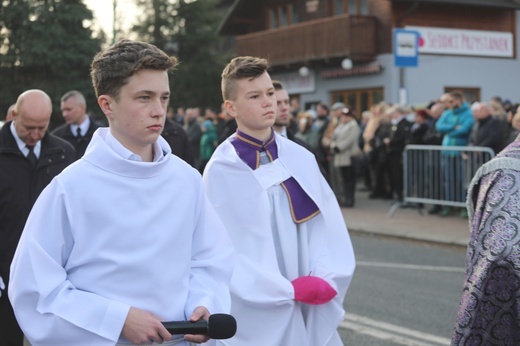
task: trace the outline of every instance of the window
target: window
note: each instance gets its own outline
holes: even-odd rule
[[[371,106],[380,102],[384,99],[384,88],[372,88],[368,89],[348,90],[332,92],[331,99],[331,105],[336,102],[342,102],[355,110],[355,114],[358,119],[360,119],[361,113],[366,110],[369,110]]]
[[[278,18],[277,9],[273,8],[271,9],[269,9],[269,28],[275,28],[279,27],[279,23]]]
[[[360,0],[359,2],[360,4],[358,6],[358,14],[363,15],[368,15],[368,0]]]
[[[296,24],[298,21],[298,17],[295,9],[292,4],[285,4],[283,5],[279,5],[273,6],[268,9],[268,16],[269,20],[268,27],[272,29],[287,26],[292,24]]]
[[[358,11],[359,8],[358,3],[360,1],[356,0],[348,0],[347,3],[347,13],[351,15],[354,15],[359,14]]]
[[[333,4],[332,9],[333,15],[340,15],[344,13],[344,3],[343,5],[344,0],[333,0]]]
[[[287,8],[284,6],[283,5],[280,9],[280,26],[283,27],[288,25],[289,24],[288,22],[289,16],[287,12]]]
[[[368,13],[367,0],[330,0],[330,11],[333,16],[345,14],[356,15],[367,15]]]

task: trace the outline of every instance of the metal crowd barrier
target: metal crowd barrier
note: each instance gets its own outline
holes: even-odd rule
[[[392,205],[388,214],[392,216],[398,208],[409,205],[432,204],[457,207],[465,207],[467,188],[478,168],[495,156],[494,151],[487,147],[462,146],[407,145],[403,153],[403,201]]]

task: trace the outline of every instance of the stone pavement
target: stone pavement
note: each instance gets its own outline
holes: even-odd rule
[[[356,203],[354,208],[342,208],[347,227],[350,231],[357,232],[364,232],[381,235],[405,238],[437,243],[461,246],[466,247],[469,240],[469,231],[468,220],[461,217],[458,212],[453,212],[451,216],[443,217],[436,215],[429,215],[428,211],[432,206],[426,204],[421,215],[416,208],[407,207],[397,209],[392,216],[388,215],[391,207],[394,202],[388,200],[374,199],[368,199],[368,192],[356,191]]]

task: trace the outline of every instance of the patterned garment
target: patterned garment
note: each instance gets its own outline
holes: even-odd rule
[[[475,176],[469,189],[467,206],[470,213],[470,223],[471,233],[467,252],[465,281],[451,345],[520,345],[520,141],[515,141],[482,168]]]

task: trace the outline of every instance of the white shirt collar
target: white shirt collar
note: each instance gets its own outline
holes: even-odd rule
[[[143,162],[142,158],[138,155],[129,150],[125,147],[112,135],[110,131],[108,131],[105,139],[107,144],[120,156],[128,160],[140,162]],[[153,145],[153,154],[154,152],[153,162],[160,162],[164,158],[164,154],[157,141]]]
[[[77,128],[79,127],[81,131],[81,135],[84,136],[85,136],[89,128],[91,120],[90,119],[88,115],[87,115],[84,121],[80,124],[71,124],[71,131],[76,137],[77,132]]]
[[[286,126],[283,126],[281,131],[275,131],[277,133],[282,136],[286,138],[288,138],[287,135],[287,130]],[[274,130],[274,128],[272,129]]]
[[[14,125],[15,121],[12,121],[10,127],[11,132],[15,140],[20,151],[26,156],[29,154],[29,150],[25,142],[21,140],[17,134],[16,130]],[[33,151],[37,158],[41,157],[40,156],[41,150],[41,141],[38,141],[34,147]]]

